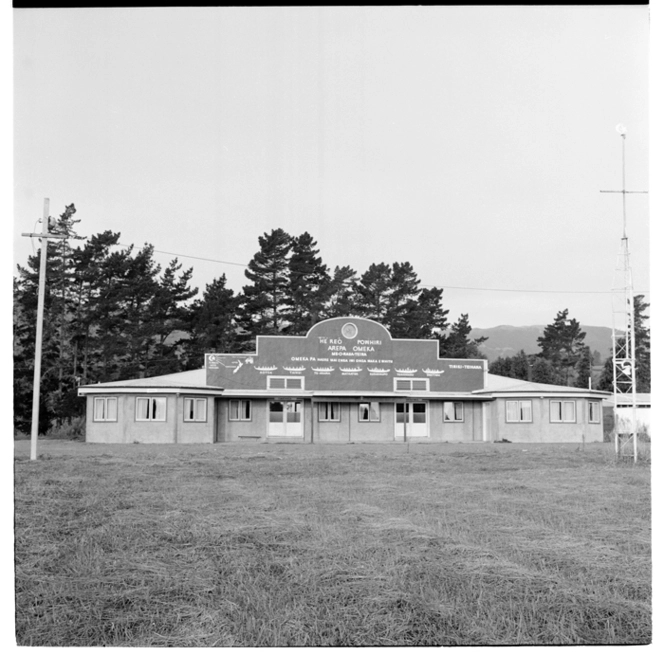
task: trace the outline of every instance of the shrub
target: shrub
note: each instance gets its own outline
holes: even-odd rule
[[[53,425],[48,431],[45,436],[50,439],[69,440],[85,440],[85,416],[80,416],[65,420],[64,422],[59,425]]]

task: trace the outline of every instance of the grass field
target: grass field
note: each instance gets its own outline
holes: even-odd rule
[[[650,468],[614,462],[610,444],[570,445],[481,444],[391,445],[210,445],[206,446],[98,445],[60,441],[42,441],[37,462],[29,462],[29,442],[15,443],[16,632],[18,645],[71,646],[287,646],[579,644],[643,644],[651,641]]]

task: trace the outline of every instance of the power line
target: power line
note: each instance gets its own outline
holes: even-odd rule
[[[583,295],[606,294],[614,293],[611,290],[607,291],[587,291],[557,290],[517,289],[486,288],[480,287],[455,286],[442,284],[438,285],[423,284],[420,286],[431,288],[435,287],[439,288],[469,291],[507,292],[520,293],[564,294],[579,294]],[[214,263],[237,266],[247,268],[247,263],[241,263],[189,255],[154,249],[155,253],[163,254]],[[128,247],[131,245],[118,243],[117,246]],[[641,293],[650,293],[648,292],[638,292]]]
[[[227,261],[214,259],[176,253],[165,251],[158,250],[154,249],[154,252],[180,257],[204,261],[229,265],[239,266],[244,268],[248,267],[246,263],[229,262]],[[118,243],[117,246],[128,247],[132,247],[131,245]]]

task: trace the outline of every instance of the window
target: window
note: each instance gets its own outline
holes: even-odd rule
[[[403,378],[394,378],[394,391],[429,391],[429,379]]]
[[[571,423],[576,422],[576,418],[575,413],[576,405],[575,401],[564,401],[552,400],[550,403],[550,422],[564,422]]]
[[[251,400],[230,400],[229,417],[229,421],[251,421]]]
[[[426,403],[413,403],[412,408],[412,417],[413,423],[419,423],[424,424],[427,422],[426,413],[427,408]]]
[[[589,401],[589,410],[588,419],[590,423],[600,423],[600,403],[597,401]]]
[[[269,389],[300,390],[304,389],[304,377],[292,376],[268,376],[267,387]]]
[[[464,422],[463,409],[463,403],[461,402],[446,401],[443,405],[443,420],[446,422]]]
[[[136,421],[166,421],[166,397],[140,397],[136,399]]]
[[[379,402],[361,402],[359,405],[359,422],[380,422],[380,406]]]
[[[186,422],[207,422],[207,398],[202,398],[184,397],[184,403],[183,420]]]
[[[319,422],[336,421],[340,421],[340,404],[335,402],[323,402],[318,404],[318,418]]]
[[[523,400],[519,401],[506,401],[506,422],[532,422],[532,401],[528,400]]]
[[[94,397],[93,416],[93,422],[117,421],[117,398],[113,397]]]

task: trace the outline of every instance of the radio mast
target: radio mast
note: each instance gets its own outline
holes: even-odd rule
[[[626,194],[635,193],[647,193],[647,191],[626,191],[625,174],[625,152],[626,128],[620,124],[615,127],[622,139],[622,190],[599,191],[603,193],[621,193],[623,209],[623,229],[615,271],[612,292],[612,308],[613,318],[612,333],[613,355],[613,388],[615,446],[617,457],[632,457],[635,463],[638,458],[638,444],[636,410],[636,368],[635,351],[634,296],[626,223]],[[630,419],[628,429],[621,432],[619,413],[621,407],[629,410]]]

